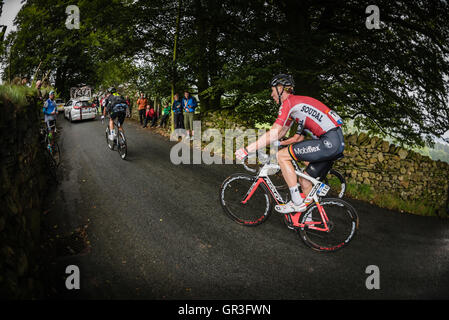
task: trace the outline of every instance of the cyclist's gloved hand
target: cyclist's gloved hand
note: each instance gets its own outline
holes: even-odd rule
[[[102,115],[101,118],[101,120],[104,120],[104,115]]]
[[[278,140],[273,142],[273,146],[278,147],[281,145],[281,142]]]
[[[236,157],[238,160],[242,160],[246,158],[248,156],[248,152],[247,152],[246,148],[242,148],[238,150],[235,153]]]

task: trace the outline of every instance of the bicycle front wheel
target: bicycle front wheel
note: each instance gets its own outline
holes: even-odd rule
[[[299,234],[302,240],[310,247],[315,250],[323,252],[331,252],[340,249],[348,244],[353,238],[358,228],[359,220],[355,209],[350,204],[343,200],[338,198],[325,198],[318,204],[321,206],[323,214],[327,224],[327,231],[314,230],[314,227],[318,229],[325,229],[323,218],[316,203],[310,207],[304,212],[300,218],[300,223],[304,225],[299,228]]]
[[[124,132],[119,131],[118,140],[118,146],[117,148],[121,158],[124,160],[126,159],[127,153],[127,145],[125,137],[123,133]]]
[[[60,150],[59,146],[56,141],[54,143],[53,141],[53,146],[51,148],[51,155],[54,161],[55,166],[57,167],[60,165],[61,159]]]
[[[49,175],[53,181],[57,183],[57,165],[54,158],[53,157],[48,148],[46,148],[45,155],[47,161],[47,167]]]
[[[264,184],[259,184],[256,189],[257,177],[241,173],[243,174],[234,174],[228,177],[223,183],[220,188],[219,196],[221,205],[224,210],[231,219],[240,224],[246,226],[255,226],[265,222],[271,213],[273,204],[272,205],[272,200],[269,192]]]

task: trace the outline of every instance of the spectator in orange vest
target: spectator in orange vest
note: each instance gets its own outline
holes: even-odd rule
[[[145,98],[143,93],[142,92],[140,97],[136,102],[138,106],[139,114],[140,124],[143,125],[143,121],[145,117],[145,109],[148,103],[147,99]]]

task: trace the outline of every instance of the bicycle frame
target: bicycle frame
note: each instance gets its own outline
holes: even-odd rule
[[[314,186],[307,196],[303,195],[305,204],[309,204],[314,201],[319,211],[322,221],[320,222],[307,222],[303,224],[299,223],[300,214],[286,214],[286,219],[295,227],[302,228],[306,226],[310,229],[329,232],[328,224],[329,220],[323,207],[319,203],[319,195],[321,192],[325,195],[329,189],[329,187],[320,181],[299,171],[297,166],[295,166],[295,171],[296,175],[310,181]],[[278,171],[281,167],[276,164],[265,164],[257,176],[256,180],[250,188],[242,201],[242,204],[246,204],[250,199],[261,183],[265,185],[278,205],[287,203],[286,202],[279,193],[268,176],[268,172],[274,170]],[[324,228],[314,226],[322,223],[324,224]]]

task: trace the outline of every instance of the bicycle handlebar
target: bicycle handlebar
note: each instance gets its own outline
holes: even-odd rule
[[[245,162],[248,158],[245,158],[243,162],[242,163],[245,169],[250,172],[255,173],[258,171],[255,169],[251,169],[251,168],[247,166]]]
[[[259,162],[263,165],[267,164],[270,162],[271,162],[273,156],[269,156],[264,153],[260,151],[259,151],[252,153],[243,159],[242,164],[246,170],[250,172],[255,173],[258,171],[255,169],[250,168],[246,163],[247,160],[251,157],[251,158],[257,155],[258,157]]]

